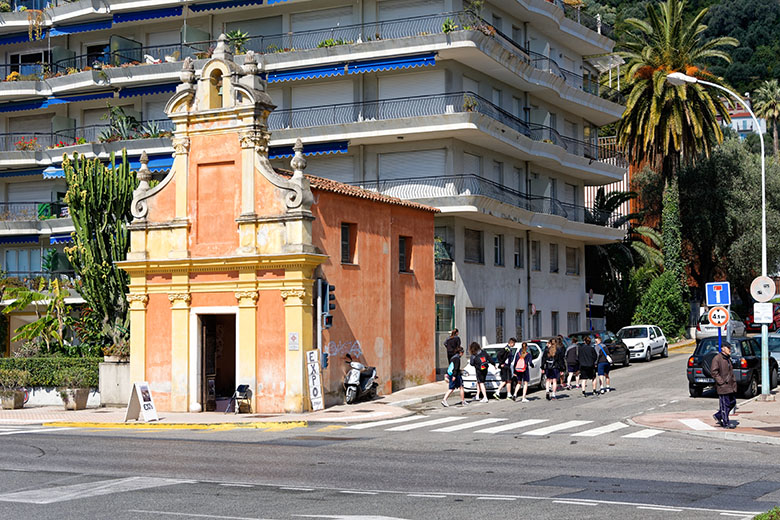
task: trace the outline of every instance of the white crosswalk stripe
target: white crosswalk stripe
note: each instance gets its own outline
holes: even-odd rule
[[[607,433],[610,433],[628,427],[628,425],[620,422],[614,423],[598,427],[582,432],[574,433],[573,436],[593,437]]]
[[[427,418],[427,416],[411,416],[395,419],[391,419],[359,424],[346,427],[345,429],[352,429],[359,430],[401,423],[408,422],[416,420],[423,418]]]
[[[572,420],[574,421],[569,421],[533,430],[527,432],[523,432],[523,435],[527,435],[540,436],[564,430],[573,428],[587,424],[593,422],[591,421]]]
[[[74,428],[62,427],[57,427],[55,428],[29,429],[9,430],[8,429],[0,430],[0,436],[8,435],[27,434],[32,434],[52,432],[59,431],[70,430]]]
[[[444,418],[434,419],[429,421],[425,421],[421,423],[409,424],[398,426],[392,428],[388,428],[387,431],[408,431],[412,430],[436,425],[455,421],[462,420],[462,417],[442,417]]]
[[[651,429],[644,429],[642,430],[625,435],[621,436],[624,438],[633,438],[644,439],[652,437],[659,434],[663,433],[663,430]]]
[[[485,429],[476,431],[475,433],[482,433],[493,434],[522,428],[548,421],[545,419],[530,419],[522,421]]]
[[[506,421],[508,419],[502,418],[493,418],[491,419],[484,419],[476,421],[466,423],[432,430],[432,432],[451,432],[458,431],[471,428],[488,424],[492,424],[498,422]]]
[[[695,418],[693,419],[679,419],[680,422],[687,426],[691,429],[696,430],[715,430],[714,427],[701,421],[700,419]]]

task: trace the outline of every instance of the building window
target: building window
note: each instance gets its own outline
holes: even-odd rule
[[[578,248],[566,247],[566,274],[571,275],[580,275],[580,267],[579,250]]]
[[[559,333],[559,315],[558,311],[551,311],[551,334],[556,337]]]
[[[467,262],[480,263],[484,263],[483,236],[483,232],[479,230],[464,229],[464,234],[464,260]]]
[[[559,263],[558,244],[551,243],[549,246],[550,262],[550,273],[559,273]]]
[[[505,341],[504,337],[505,323],[505,310],[497,308],[495,311],[496,340],[496,343],[501,343]]]
[[[341,264],[355,264],[356,227],[356,224],[352,223],[341,223]]]
[[[517,309],[515,315],[515,338],[519,341],[523,340],[524,334],[523,336],[524,326],[524,311],[520,309]]]
[[[537,309],[535,313],[533,314],[532,319],[532,323],[533,333],[535,338],[541,337],[542,333],[541,320],[541,312]]]
[[[464,161],[463,170],[464,174],[473,174],[479,176],[481,175],[481,163],[482,159],[480,156],[466,152],[464,152]]]
[[[454,280],[454,271],[453,267],[454,255],[452,244],[453,233],[451,228],[436,226],[434,233],[434,248],[435,270],[435,279],[450,281]]]
[[[534,271],[541,271],[541,259],[540,242],[533,239],[530,243],[531,265],[531,269]]]
[[[466,308],[466,346],[473,342],[476,342],[481,345],[483,344],[483,309],[479,308]]]
[[[497,266],[505,266],[504,253],[504,235],[494,235],[494,264]]]
[[[399,236],[399,272],[406,273],[412,272],[412,238],[407,236]]]
[[[514,242],[514,268],[523,268],[524,264],[523,243],[524,243],[523,239],[519,237],[515,237]]]
[[[498,161],[493,161],[493,180],[499,184],[503,186],[504,184],[504,172],[503,163]]]
[[[579,313],[575,312],[568,312],[567,315],[567,334],[571,334],[579,331]]]
[[[42,269],[42,257],[40,248],[14,248],[5,250],[3,270],[7,276],[23,278],[37,275],[40,276]]]

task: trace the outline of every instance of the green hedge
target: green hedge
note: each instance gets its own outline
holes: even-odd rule
[[[62,376],[70,374],[75,370],[83,373],[83,377],[89,387],[98,387],[99,377],[99,364],[104,358],[33,357],[35,358],[0,358],[0,369],[15,369],[27,371],[30,375],[27,386],[63,386]]]

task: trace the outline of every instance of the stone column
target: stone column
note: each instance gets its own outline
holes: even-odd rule
[[[239,305],[237,321],[238,325],[238,343],[237,362],[236,385],[247,384],[252,391],[251,411],[255,412],[256,408],[257,376],[257,337],[256,333],[257,317],[257,306],[258,294],[257,290],[245,290],[234,293]]]
[[[189,410],[189,360],[189,316],[191,295],[185,291],[180,293],[169,293],[168,296],[171,306],[171,411],[185,412]]]
[[[171,231],[171,249],[168,254],[169,258],[189,258],[189,243],[188,238],[189,232],[188,203],[189,153],[191,140],[187,137],[177,136],[171,141],[175,151],[173,168],[175,176],[175,216]]]
[[[130,323],[130,373],[131,383],[145,381],[146,353],[146,337],[145,333],[146,309],[148,301],[148,295],[143,293],[129,293],[126,298],[129,303]]]
[[[298,274],[295,286],[286,286],[280,291],[285,303],[285,342],[284,346],[286,354],[285,408],[286,412],[300,412],[308,410],[310,406],[308,400],[308,388],[306,384],[306,368],[305,351],[312,349],[313,345],[313,281],[297,273],[288,271],[285,283],[290,282],[290,275]],[[289,341],[290,333],[298,333],[298,350],[289,350]]]

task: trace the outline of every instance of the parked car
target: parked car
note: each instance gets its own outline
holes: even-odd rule
[[[773,357],[780,365],[780,332],[777,332],[768,336],[768,347],[770,356]],[[760,346],[760,340],[759,342],[759,348]]]
[[[538,385],[540,389],[544,388],[544,379],[541,367],[541,360],[543,349],[538,342],[527,341],[529,351],[531,352],[534,365],[534,368],[529,367],[530,386]],[[476,375],[475,368],[469,363],[470,359],[470,355],[464,354],[462,361],[462,378],[465,392],[470,393],[476,393]],[[494,392],[499,386],[501,381],[499,368],[489,364],[486,380],[486,388],[488,392]],[[484,349],[488,355],[495,359],[500,350],[503,349],[506,343],[488,344]],[[520,348],[523,342],[518,341],[512,351],[512,360],[516,351]]]
[[[607,330],[593,330],[591,331],[576,332],[569,335],[569,339],[576,342],[582,342],[586,336],[590,336],[594,345],[596,336],[600,337],[608,353],[612,359],[612,366],[618,365],[629,366],[630,362],[630,351],[626,344],[618,337],[613,333]]]
[[[709,323],[708,313],[704,313],[698,320],[694,340],[699,340],[708,337],[717,337],[719,328]],[[730,311],[730,318],[726,328],[722,329],[722,338],[727,337],[728,328],[732,337],[740,337],[745,336],[746,332],[745,325],[734,311]]]
[[[630,350],[630,359],[642,359],[648,363],[654,355],[659,355],[664,358],[668,357],[668,343],[663,333],[659,327],[651,325],[633,325],[624,327],[617,332],[616,336],[622,340]]]
[[[778,331],[780,328],[780,304],[773,304],[773,322],[767,325],[770,331]],[[752,310],[746,317],[744,321],[747,332],[761,332],[761,324],[757,324],[753,322],[754,316]]]
[[[739,393],[748,399],[758,394],[758,387],[761,383],[761,349],[760,342],[755,338],[750,338],[744,337],[732,337],[730,343],[722,338],[722,344],[730,344],[732,363]],[[719,355],[718,342],[717,337],[708,337],[699,341],[692,356],[688,360],[686,372],[689,383],[689,392],[692,397],[700,397],[705,387],[716,384],[710,372],[711,363],[715,356]],[[770,388],[777,387],[778,375],[778,362],[774,357],[770,357]]]

